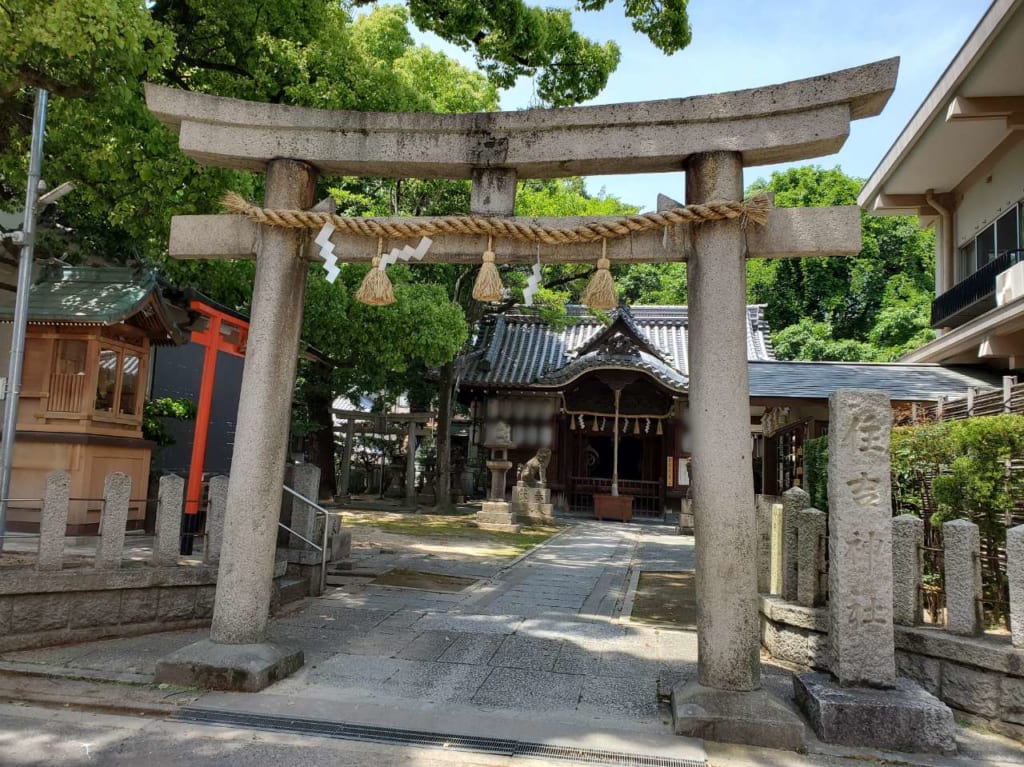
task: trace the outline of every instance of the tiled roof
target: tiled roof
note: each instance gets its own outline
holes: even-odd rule
[[[838,388],[855,388],[886,391],[893,400],[916,401],[933,401],[940,395],[964,395],[969,387],[995,388],[1002,384],[998,374],[978,368],[960,367],[947,367],[935,364],[772,361],[749,363],[750,391],[751,397],[825,399]]]
[[[644,371],[673,391],[683,392],[688,388],[687,345],[687,306],[645,306],[621,307],[610,314],[611,324],[619,322],[622,333],[599,338],[610,327],[581,306],[569,306],[567,326],[555,327],[525,309],[486,319],[479,328],[473,350],[462,357],[462,385],[472,387],[502,387],[559,388],[589,370],[614,368]],[[747,340],[751,397],[762,398],[797,399],[825,399],[838,388],[860,388],[887,391],[892,399],[906,401],[934,401],[938,395],[962,396],[968,387],[995,388],[1001,384],[999,375],[978,368],[901,363],[800,362],[775,360],[762,305],[747,306]],[[628,340],[633,333],[647,340],[650,350]]]
[[[599,367],[614,367],[645,370],[676,391],[684,389],[687,381],[687,306],[645,306],[621,307],[610,314],[611,323],[618,322],[647,340],[655,356],[636,348],[630,351],[598,348],[580,356],[586,345],[610,327],[583,307],[574,305],[568,307],[568,322],[564,328],[547,324],[539,316],[521,311],[488,318],[480,325],[473,350],[463,357],[462,384],[472,386],[550,386],[566,382],[584,370]],[[749,306],[747,328],[748,359],[769,360],[774,359],[763,314],[763,306]]]
[[[137,318],[141,326],[150,331],[151,338],[181,343],[180,332],[161,293],[155,277],[151,272],[124,267],[64,267],[46,272],[31,286],[29,294],[29,323],[114,325]],[[14,296],[10,295],[0,302],[0,321],[9,321],[13,316]]]

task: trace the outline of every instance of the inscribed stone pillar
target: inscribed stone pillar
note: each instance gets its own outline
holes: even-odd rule
[[[808,508],[796,512],[796,524],[798,532],[798,551],[797,602],[802,605],[812,607],[821,605],[824,601],[824,593],[821,585],[825,562],[826,514],[818,509]]]
[[[280,502],[287,451],[291,409],[308,266],[301,254],[306,232],[282,227],[263,227],[257,256],[248,342],[240,394],[221,555],[211,633],[212,641],[225,644],[254,644],[264,641],[270,603]],[[306,163],[290,160],[273,160],[267,165],[265,207],[304,210],[312,205],[317,171]]]
[[[346,421],[345,428],[345,439],[340,471],[339,491],[339,495],[343,497],[350,494],[351,461],[355,431],[355,422],[351,418]]]
[[[296,549],[311,550],[310,545],[297,537],[295,533],[319,544],[317,513],[314,508],[304,501],[288,494],[292,504],[290,526],[294,532],[289,537],[289,548]],[[319,489],[321,469],[313,464],[302,463],[294,466],[292,472],[292,489],[312,501],[316,501]]]
[[[920,548],[924,543],[924,522],[921,518],[905,513],[892,519],[893,549],[892,563],[893,575],[893,608],[894,622],[899,625],[912,626],[920,623],[922,610],[920,589],[922,581],[921,554]]]
[[[1009,587],[1011,638],[1013,646],[1024,648],[1024,525],[1020,525],[1007,530],[1007,572]]]
[[[94,562],[96,569],[112,569],[119,568],[121,564],[132,485],[131,476],[123,472],[113,472],[106,477],[104,487],[104,501],[100,526],[101,531]]]
[[[181,527],[185,485],[183,477],[172,474],[159,477],[157,517],[152,562],[155,566],[173,566],[177,564],[181,545]]]
[[[405,499],[406,504],[410,506],[416,506],[415,471],[416,441],[416,421],[410,420],[408,424],[408,433],[407,437],[408,443],[406,459],[406,476]]]
[[[942,527],[944,546],[943,552],[947,616],[946,627],[953,634],[972,636],[981,633],[981,607],[980,600],[983,594],[980,552],[980,538],[978,526],[962,518],[945,523]]]
[[[771,504],[769,499],[759,494],[756,498],[757,532],[757,558],[758,562],[757,577],[759,593],[770,593],[771,555]]]
[[[37,570],[61,570],[63,565],[65,539],[67,531],[67,520],[69,511],[70,479],[68,472],[61,470],[48,472],[46,477],[45,492],[41,514],[37,563]]]
[[[769,593],[773,595],[781,595],[783,578],[783,506],[779,503],[771,504],[771,553]]]
[[[209,500],[206,521],[206,537],[204,549],[204,560],[207,565],[214,566],[219,565],[223,534],[224,518],[226,509],[228,481],[228,476],[217,475],[210,478],[208,485],[208,496]]]
[[[797,514],[810,506],[810,497],[806,491],[798,487],[794,487],[787,490],[782,494],[783,504],[783,598],[789,601],[797,601],[798,561],[798,527]]]
[[[698,677],[700,685],[723,690],[748,691],[760,688],[759,631],[755,529],[756,525],[750,423],[747,350],[746,269],[744,237],[739,220],[692,226],[693,248],[688,261],[689,321],[689,418],[693,441],[692,492],[695,521],[697,613],[699,658]],[[686,203],[695,204],[717,199],[742,200],[742,160],[738,153],[714,152],[691,156],[686,167]]]
[[[892,687],[896,682],[893,624],[892,536],[889,444],[890,438],[891,408],[886,393],[866,390],[839,389],[830,396],[829,459],[829,604],[832,671],[842,685]]]

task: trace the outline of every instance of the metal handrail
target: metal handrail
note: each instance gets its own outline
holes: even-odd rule
[[[315,513],[320,513],[324,515],[324,526],[322,542],[320,546],[310,541],[279,521],[279,525],[295,535],[321,552],[321,569],[319,594],[323,594],[326,581],[327,552],[329,529],[329,512],[318,504],[286,485],[282,485],[283,489],[306,504],[313,508]]]
[[[1024,249],[1016,249],[1003,252],[934,299],[932,303],[931,316],[932,327],[937,327],[959,312],[994,294],[996,285],[996,276],[1007,269],[1024,260]]]

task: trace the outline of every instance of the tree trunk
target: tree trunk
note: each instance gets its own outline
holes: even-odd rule
[[[329,373],[326,373],[325,380],[309,388],[318,393],[309,395],[306,405],[309,417],[318,426],[305,436],[305,447],[309,462],[319,467],[321,471],[319,491],[319,499],[332,498],[337,494],[337,474],[335,440],[333,428],[332,399],[329,395]],[[319,371],[310,370],[310,376],[324,375]]]
[[[439,398],[436,443],[437,457],[436,498],[435,505],[439,511],[447,511],[452,508],[450,478],[451,480],[451,441],[450,436],[454,402],[455,372],[455,361],[450,361],[441,368],[439,386]]]

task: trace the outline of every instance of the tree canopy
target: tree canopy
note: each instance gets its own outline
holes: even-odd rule
[[[914,217],[874,217],[861,213],[862,249],[857,258],[823,258],[752,260],[748,263],[748,298],[753,302],[767,304],[766,317],[773,332],[774,351],[782,359],[890,361],[931,339],[930,305],[934,287],[934,231],[920,229]],[[827,169],[816,166],[802,166],[773,174],[769,180],[757,180],[748,191],[769,191],[775,193],[775,205],[782,207],[810,207],[854,204],[863,181],[844,174],[839,168]]]

